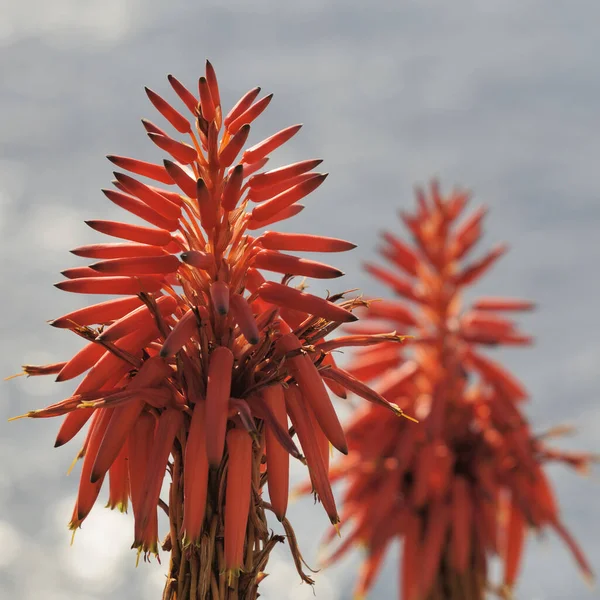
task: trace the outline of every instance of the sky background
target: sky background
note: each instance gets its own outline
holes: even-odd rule
[[[82,223],[84,219],[121,217],[99,191],[112,180],[109,152],[157,161],[160,156],[145,137],[139,118],[158,118],[143,92],[144,85],[167,94],[167,72],[192,85],[209,57],[217,70],[225,107],[256,84],[276,97],[253,129],[254,142],[292,123],[305,122],[302,132],[276,156],[277,165],[319,156],[330,177],[287,228],[347,238],[360,244],[359,249],[333,259],[348,274],[340,283],[344,289],[368,286],[373,295],[384,291],[361,273],[361,260],[373,258],[381,229],[388,228],[405,236],[396,211],[413,206],[412,187],[438,175],[445,190],[459,184],[474,191],[473,206],[483,202],[491,208],[482,249],[506,240],[512,250],[475,291],[533,298],[540,309],[519,321],[538,341],[533,349],[504,352],[501,359],[526,383],[532,398],[527,410],[537,430],[565,421],[578,427],[577,435],[562,442],[563,447],[597,450],[600,429],[598,349],[599,316],[600,136],[600,77],[598,70],[600,5],[595,1],[463,0],[452,2],[373,0],[369,3],[328,0],[280,1],[0,0],[0,230],[1,262],[0,375],[11,375],[23,364],[65,361],[79,346],[77,337],[44,323],[90,301],[52,288],[62,269],[80,264],[67,250],[100,238]],[[69,521],[78,477],[64,475],[79,446],[52,449],[58,421],[6,422],[7,418],[67,397],[74,384],[22,378],[2,384],[0,413],[0,598],[19,600],[103,600],[109,598],[160,598],[165,569],[154,563],[136,568],[130,519],[97,506],[70,548]],[[580,579],[571,557],[553,535],[529,543],[517,600],[584,600],[596,597]],[[586,480],[558,467],[551,470],[566,523],[579,540],[597,573],[600,569],[599,471]],[[313,590],[299,583],[286,547],[274,553],[262,591],[264,600],[309,600]],[[309,562],[315,565],[318,542],[327,521],[321,508],[304,499],[288,511]],[[356,553],[344,563],[317,576],[317,599],[349,599],[360,557]],[[387,599],[396,597],[396,552],[392,552],[370,598]]]

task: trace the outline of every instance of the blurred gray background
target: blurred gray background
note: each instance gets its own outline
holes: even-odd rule
[[[457,184],[473,189],[475,200],[491,206],[483,248],[504,239],[513,249],[475,291],[526,297],[539,301],[539,311],[520,320],[538,339],[534,349],[508,351],[501,356],[532,391],[528,412],[538,430],[563,421],[577,425],[579,434],[563,442],[564,447],[597,450],[600,415],[597,402],[599,307],[600,141],[599,4],[593,1],[478,0],[451,2],[374,0],[368,3],[333,0],[276,1],[0,0],[0,243],[2,247],[1,375],[16,373],[20,364],[64,361],[80,346],[76,337],[44,323],[91,300],[52,288],[63,268],[81,264],[67,250],[101,238],[83,224],[83,218],[118,218],[123,215],[99,193],[113,177],[105,154],[116,153],[157,161],[160,155],[145,137],[139,118],[161,121],[142,92],[144,84],[168,95],[167,72],[193,86],[208,56],[216,67],[226,107],[255,84],[276,97],[253,131],[254,142],[292,123],[305,122],[305,128],[275,158],[275,165],[321,156],[331,177],[286,228],[347,238],[360,243],[360,249],[332,258],[348,274],[339,287],[369,287],[373,294],[384,292],[361,273],[360,260],[373,257],[383,226],[405,235],[396,216],[398,209],[413,207],[412,186],[438,175],[445,191]],[[59,421],[5,422],[8,417],[67,397],[74,384],[21,378],[2,384],[0,418],[0,598],[19,600],[97,600],[109,598],[160,598],[165,569],[155,563],[135,567],[130,519],[97,506],[70,548],[67,527],[79,475],[64,476],[78,445],[52,449]],[[581,582],[571,557],[553,535],[529,542],[518,600],[559,600],[597,597]],[[585,480],[561,468],[551,470],[566,520],[596,569],[600,572],[600,529],[597,476]],[[264,599],[312,599],[312,589],[300,585],[285,547],[273,555],[262,591]],[[295,503],[289,511],[308,561],[315,565],[319,538],[327,522],[322,509],[306,499]],[[360,559],[358,552],[341,565],[317,575],[316,598],[349,599]],[[396,598],[396,554],[393,550],[370,598]]]

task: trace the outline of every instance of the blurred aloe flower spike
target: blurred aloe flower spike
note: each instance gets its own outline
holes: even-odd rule
[[[105,196],[145,224],[90,220],[88,226],[119,241],[77,247],[72,254],[95,261],[88,267],[68,268],[57,287],[70,292],[121,296],[71,312],[51,322],[57,328],[70,329],[87,343],[67,362],[23,369],[27,375],[56,374],[59,382],[85,374],[71,396],[49,407],[27,413],[32,418],[64,416],[55,445],[67,444],[87,423],[87,433],[77,457],[82,459],[80,487],[70,526],[74,530],[84,524],[108,476],[109,506],[123,511],[131,506],[135,520],[133,547],[146,558],[161,548],[172,553],[164,600],[256,599],[272,547],[285,539],[270,533],[264,511],[270,509],[283,524],[298,572],[305,582],[313,582],[304,572],[292,528],[286,518],[290,456],[307,464],[314,487],[332,523],[340,521],[328,479],[329,445],[347,453],[345,437],[325,385],[342,395],[356,384],[338,370],[324,337],[345,323],[357,320],[352,311],[366,302],[343,293],[322,299],[290,284],[294,276],[333,279],[343,274],[334,267],[287,253],[301,251],[339,252],[355,248],[351,243],[335,238],[263,230],[300,212],[299,201],[321,186],[327,175],[311,171],[322,161],[309,160],[265,171],[270,154],[300,131],[300,125],[291,126],[244,150],[252,123],[265,109],[273,96],[259,98],[260,88],[251,90],[224,116],[215,71],[209,62],[195,94],[171,75],[167,79],[183,106],[177,109],[152,90],[145,91],[164,121],[158,125],[143,119],[149,139],[170,157],[157,164],[120,156],[107,157],[120,169]],[[170,525],[165,540],[158,544],[158,507],[167,513]],[[369,390],[364,396],[400,416],[401,410]],[[168,499],[159,498],[165,473],[172,479]],[[271,503],[262,500],[263,486],[268,485]],[[387,339],[397,343],[403,339],[392,332]],[[355,341],[359,345],[371,343],[367,336]],[[271,272],[279,281],[264,279]],[[304,455],[294,440],[294,429]]]
[[[483,351],[500,345],[527,346],[532,338],[520,332],[510,314],[534,308],[530,301],[498,297],[480,298],[464,311],[461,298],[467,287],[480,279],[506,250],[501,244],[474,261],[468,257],[481,236],[484,208],[463,217],[469,195],[459,190],[444,196],[435,181],[428,192],[417,190],[417,211],[400,215],[412,237],[412,245],[386,232],[381,252],[392,268],[366,264],[365,269],[400,298],[369,303],[367,322],[348,326],[354,336],[375,336],[391,328],[415,336],[401,347],[385,341],[357,351],[347,368],[349,374],[375,387],[384,399],[415,415],[422,423],[416,427],[373,404],[357,412],[345,431],[350,453],[331,469],[330,478],[346,482],[341,515],[349,530],[341,544],[329,554],[328,563],[338,560],[348,549],[359,545],[367,550],[355,592],[356,600],[365,598],[374,582],[391,541],[399,538],[404,543],[399,567],[401,600],[482,600],[490,589],[509,599],[519,571],[527,529],[553,528],[565,541],[587,579],[592,573],[582,553],[563,526],[551,486],[543,468],[547,461],[560,461],[585,472],[594,457],[590,454],[561,452],[547,447],[546,436],[534,436],[520,406],[528,394],[520,382],[497,362],[487,357]],[[504,568],[503,581],[494,587],[488,579],[488,560],[498,555]]]

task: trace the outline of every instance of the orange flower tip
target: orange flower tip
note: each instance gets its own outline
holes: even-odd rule
[[[244,166],[240,163],[235,166],[234,168],[229,171],[228,178],[224,187],[221,204],[225,210],[231,211],[235,209],[241,193],[241,187],[244,176]]]
[[[256,86],[256,87],[248,91],[236,104],[231,110],[224,121],[224,125],[227,127],[229,123],[239,116],[241,114],[251,105],[254,100],[259,94],[262,88],[260,86]]]
[[[135,173],[158,181],[168,185],[172,185],[173,181],[162,165],[158,165],[135,159],[116,155],[107,155],[107,159],[119,167]]]
[[[144,127],[148,134],[156,134],[167,137],[168,135],[166,132],[147,119],[143,118],[141,121]]]
[[[260,251],[255,255],[253,266],[259,269],[263,269],[280,273],[327,279],[337,278],[343,275],[343,272],[336,268],[319,262],[299,258],[295,256],[271,250],[265,249]]]
[[[209,123],[215,119],[215,105],[210,91],[210,87],[206,77],[200,76],[198,84],[202,117]]]
[[[219,107],[221,103],[218,84],[215,70],[211,62],[206,58],[205,69],[206,77],[215,107]]]
[[[187,133],[191,131],[191,127],[189,121],[186,119],[160,96],[148,87],[145,88],[146,93],[151,102],[155,107],[170,123],[175,129],[181,133]]]
[[[70,328],[73,324],[73,322],[68,319],[62,317],[49,321],[49,325],[58,328]]]
[[[158,147],[172,155],[174,157],[182,164],[193,164],[198,158],[196,149],[188,145],[172,139],[167,134],[150,131],[147,134],[151,141],[157,145]]]
[[[269,219],[261,220],[260,221],[253,217],[246,223],[249,230],[256,230],[280,221],[291,218],[295,216],[304,210],[305,206],[300,204],[294,204],[283,210],[279,214]]]
[[[297,124],[280,131],[266,139],[246,150],[242,157],[242,161],[248,163],[254,163],[274,151],[298,133],[302,126],[302,124]]]
[[[107,277],[101,276],[67,280],[54,284],[58,289],[69,292],[91,294],[106,294],[129,295],[137,294],[143,291],[148,292],[156,292],[161,288],[161,284],[159,280],[150,276],[142,277]]]
[[[231,135],[235,135],[243,125],[251,122],[255,119],[266,109],[273,97],[273,94],[271,93],[250,106],[233,119],[229,119],[229,123],[226,127]]]
[[[230,300],[229,295],[229,286],[225,283],[221,281],[215,281],[210,287],[210,295],[216,310],[221,315],[227,315],[229,311]]]
[[[198,99],[180,82],[172,74],[168,74],[167,78],[170,84],[176,93],[193,115],[197,116],[198,112]]]
[[[192,251],[186,251],[180,254],[181,261],[193,267],[205,270],[209,268],[214,263],[210,254],[204,252],[191,250]]]
[[[55,382],[61,382],[70,379],[71,377],[67,375],[66,380],[64,375],[61,376],[62,372],[62,371],[58,373],[55,379]]]
[[[220,167],[225,168],[232,164],[238,155],[245,143],[249,135],[251,126],[247,123],[241,127],[219,153],[218,160]]]
[[[254,175],[249,179],[248,186],[253,189],[259,189],[286,185],[287,187],[291,187],[291,182],[298,181],[299,176],[309,177],[313,175],[308,172],[320,165],[324,161],[321,159],[309,159],[281,167],[265,172]]]
[[[178,164],[168,159],[164,159],[163,162],[164,167],[171,178],[189,198],[197,198],[196,189],[196,181]]]

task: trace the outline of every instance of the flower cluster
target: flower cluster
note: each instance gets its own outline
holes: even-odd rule
[[[170,531],[161,547],[171,551],[171,569],[164,598],[226,598],[255,598],[271,546],[282,539],[269,533],[263,511],[268,508],[283,522],[300,572],[300,559],[287,519],[289,456],[307,464],[313,486],[333,524],[340,521],[328,479],[329,445],[346,454],[348,443],[324,384],[342,393],[346,388],[401,415],[400,409],[335,365],[330,350],[348,341],[322,341],[343,323],[357,320],[351,311],[366,302],[340,294],[324,299],[289,284],[293,277],[335,278],[343,274],[333,266],[295,256],[289,252],[341,252],[355,247],[344,240],[313,235],[264,231],[266,227],[295,215],[304,208],[297,202],[321,186],[327,175],[312,171],[322,162],[316,158],[262,172],[270,154],[299,131],[300,124],[286,128],[242,152],[254,120],[264,111],[273,96],[259,98],[260,88],[250,89],[224,117],[214,68],[207,62],[205,75],[199,79],[197,96],[171,75],[168,82],[193,118],[188,119],[151,89],[145,90],[152,104],[182,139],[177,139],[147,119],[142,122],[152,142],[171,156],[160,165],[120,156],[107,157],[122,171],[115,172],[114,189],[102,190],[110,201],[144,221],[144,225],[102,220],[86,221],[92,229],[123,241],[79,246],[72,253],[94,261],[91,265],[67,269],[58,289],[83,294],[105,294],[119,297],[77,310],[52,321],[53,327],[69,329],[87,341],[81,350],[64,364],[23,367],[28,375],[55,374],[60,382],[85,374],[72,395],[59,403],[24,415],[35,418],[64,416],[55,446],[66,444],[87,424],[87,433],[78,457],[82,460],[80,486],[70,525],[74,531],[86,520],[108,476],[109,507],[125,510],[130,501],[135,519],[134,547],[145,556],[158,552],[158,510],[161,506],[169,516]],[[159,497],[166,472],[172,479],[168,503]],[[265,273],[279,274],[280,282],[265,280]],[[265,483],[268,487],[270,504],[261,499]],[[390,333],[385,339],[398,343],[400,337]],[[359,345],[371,342],[368,336],[355,341]],[[304,457],[293,439],[295,431]]]
[[[585,472],[592,455],[560,452],[546,446],[546,436],[534,436],[519,406],[528,396],[520,381],[481,351],[501,345],[526,346],[532,339],[520,332],[509,314],[534,308],[530,301],[489,297],[477,299],[468,310],[462,310],[461,297],[466,287],[476,282],[507,249],[500,245],[473,262],[464,262],[481,236],[485,209],[479,208],[461,220],[469,195],[458,190],[444,197],[435,182],[428,193],[417,190],[417,213],[401,215],[415,242],[412,246],[385,232],[382,254],[392,265],[392,269],[366,264],[366,270],[401,298],[370,303],[367,322],[354,325],[355,333],[372,335],[391,325],[402,333],[414,333],[411,343],[400,346],[383,343],[357,351],[347,371],[364,382],[373,382],[378,393],[420,419],[420,426],[390,417],[376,405],[357,412],[346,430],[350,454],[331,470],[332,479],[347,483],[342,513],[343,523],[351,523],[351,531],[328,560],[335,561],[354,545],[363,545],[367,551],[355,597],[363,599],[374,582],[390,541],[399,538],[404,542],[399,568],[402,600],[482,600],[488,586],[487,568],[489,556],[498,555],[504,564],[503,584],[496,590],[508,597],[517,577],[527,528],[552,527],[568,545],[586,576],[591,577],[590,567],[560,520],[558,506],[543,467],[548,460],[561,461]]]

